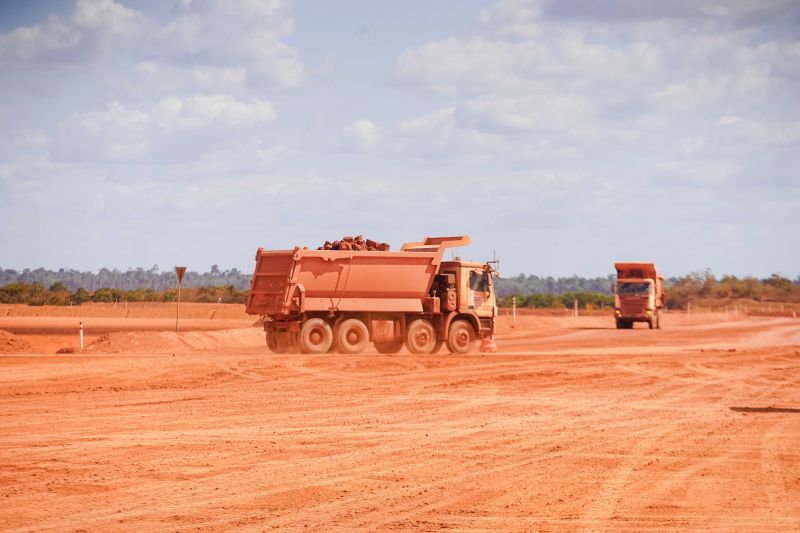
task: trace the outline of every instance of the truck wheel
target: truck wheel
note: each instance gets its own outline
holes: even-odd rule
[[[402,349],[403,345],[403,341],[389,341],[387,342],[377,342],[373,343],[375,348],[377,352],[381,354],[392,355],[396,354]]]
[[[303,353],[310,354],[324,354],[329,350],[333,342],[333,334],[330,325],[324,320],[320,318],[312,318],[303,323],[301,327],[299,339],[300,348]]]
[[[337,325],[334,331],[334,335],[336,350],[346,354],[356,354],[362,352],[365,348],[369,340],[369,332],[367,326],[359,319],[353,318],[344,320]]]
[[[656,327],[657,329],[661,329],[661,325],[660,322],[661,318],[661,314],[662,313],[658,312],[656,314]]]
[[[451,323],[446,343],[448,350],[452,353],[464,354],[468,353],[472,350],[474,339],[473,327],[467,322],[463,320],[456,320]]]
[[[267,345],[275,354],[296,353],[298,345],[297,338],[297,334],[286,332],[267,332]],[[272,335],[274,342],[274,348],[270,343],[270,335]]]
[[[648,323],[649,329],[654,329],[655,321],[656,320],[655,317],[651,317],[651,318]]]
[[[277,337],[275,331],[266,331],[266,343],[268,347],[273,353],[277,353]]]
[[[616,319],[616,329],[622,329],[622,323],[620,319]]]
[[[429,321],[422,319],[416,319],[408,326],[406,338],[406,345],[408,350],[414,354],[430,354],[433,350],[436,343],[436,336],[434,328]]]

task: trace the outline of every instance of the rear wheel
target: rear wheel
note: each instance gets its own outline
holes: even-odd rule
[[[416,319],[408,326],[406,338],[406,345],[409,351],[414,354],[431,354],[436,344],[436,336],[434,328],[429,321],[422,319]]]
[[[403,345],[403,341],[390,341],[386,342],[373,342],[374,346],[377,352],[381,354],[391,355],[396,354],[402,349]]]
[[[661,329],[661,313],[662,312],[658,311],[656,313],[656,327],[657,329]]]
[[[447,348],[452,353],[464,354],[469,353],[472,349],[475,337],[472,326],[467,322],[463,320],[456,320],[451,323],[447,339]]]
[[[267,330],[266,333],[266,343],[271,352],[277,353],[277,337],[275,332]]]
[[[267,345],[275,354],[296,353],[298,348],[298,335],[295,333],[291,333],[284,331],[280,332],[276,332],[267,332]],[[271,344],[270,336],[275,344]]]
[[[329,324],[324,320],[320,318],[312,318],[303,323],[301,327],[299,342],[301,351],[308,354],[322,354],[328,352],[333,342],[333,333]]]
[[[369,340],[369,332],[367,326],[359,319],[354,318],[344,320],[335,326],[334,337],[337,351],[347,354],[356,354],[362,352],[365,348]]]

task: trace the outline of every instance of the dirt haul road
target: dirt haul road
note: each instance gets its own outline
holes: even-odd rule
[[[468,530],[472,531],[689,530],[798,531],[800,521],[800,320],[767,318],[688,322],[670,315],[663,330],[616,331],[610,318],[569,319],[524,316],[514,330],[503,316],[498,354],[414,356],[266,355],[261,333],[252,328],[222,332],[196,332],[188,350],[154,350],[167,333],[139,332],[104,339],[108,348],[138,340],[139,353],[60,355],[7,355],[0,358],[0,531],[205,530]],[[201,349],[206,334],[212,348]]]

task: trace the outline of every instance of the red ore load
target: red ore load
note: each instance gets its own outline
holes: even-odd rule
[[[332,250],[355,251],[390,251],[390,245],[386,243],[377,242],[369,239],[365,239],[361,235],[354,237],[346,236],[341,239],[332,242],[326,241],[323,246],[316,249],[320,250]]]

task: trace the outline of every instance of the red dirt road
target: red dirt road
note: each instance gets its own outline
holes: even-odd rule
[[[498,354],[412,356],[268,355],[261,334],[251,328],[219,333],[211,350],[196,349],[203,336],[191,338],[195,348],[169,353],[0,356],[0,529],[13,531],[204,530],[467,530],[474,531],[681,530],[798,531],[800,521],[800,320],[767,318],[734,319],[716,322],[669,316],[664,330],[614,331],[610,318],[569,319],[525,316],[516,329],[501,325]],[[137,332],[143,342],[157,333]]]

